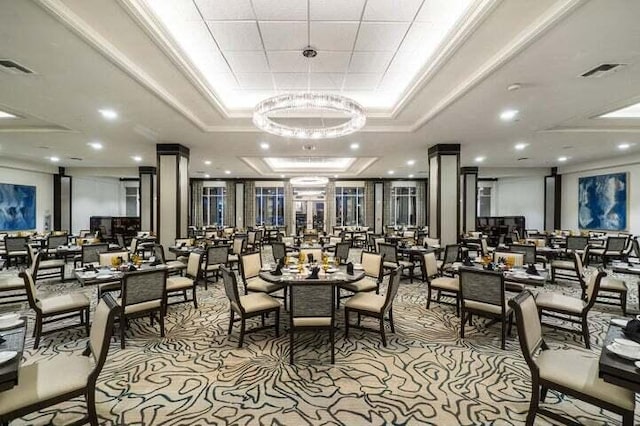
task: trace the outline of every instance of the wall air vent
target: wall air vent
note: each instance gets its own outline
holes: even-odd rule
[[[34,71],[12,60],[6,59],[0,59],[0,70],[9,73],[19,75],[27,75],[34,74]]]
[[[580,75],[581,77],[588,78],[599,78],[618,71],[627,65],[626,64],[614,63],[605,63],[597,66],[587,71]]]

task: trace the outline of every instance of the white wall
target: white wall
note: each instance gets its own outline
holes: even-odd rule
[[[580,177],[613,173],[628,172],[627,182],[628,190],[628,231],[634,234],[640,233],[640,194],[640,158],[636,156],[630,156],[622,158],[591,163],[564,168],[559,170],[562,175],[562,191],[561,224],[563,229],[578,229],[578,181]]]
[[[73,176],[72,183],[72,232],[77,233],[82,229],[90,229],[90,216],[124,216],[125,212],[125,198],[124,185],[116,178],[103,178],[79,176]]]
[[[15,168],[5,167],[0,164],[0,183],[4,183],[25,185],[36,186],[36,230],[43,231],[45,227],[45,216],[50,215],[49,223],[52,227],[53,213],[53,174],[46,171],[26,170]]]
[[[498,178],[495,184],[495,195],[492,205],[495,209],[495,216],[524,216],[526,220],[526,228],[544,230],[544,175],[532,175],[534,176]]]

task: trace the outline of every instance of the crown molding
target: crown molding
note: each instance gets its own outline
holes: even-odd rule
[[[558,128],[553,128],[536,131],[539,133],[640,133],[640,127],[618,127],[614,128],[610,127],[556,127]]]

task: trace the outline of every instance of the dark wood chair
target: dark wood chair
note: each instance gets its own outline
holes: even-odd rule
[[[335,363],[335,338],[334,334],[335,326],[335,311],[333,307],[335,302],[335,292],[332,284],[317,284],[311,285],[298,283],[291,285],[290,290],[289,356],[290,365],[294,363],[294,336],[297,332],[308,331],[329,331],[331,354],[331,364]]]
[[[413,283],[415,263],[412,261],[398,259],[397,248],[396,244],[386,243],[378,243],[379,253],[384,256],[384,260],[383,264],[385,269],[394,269],[400,267],[402,271],[407,270],[409,274],[410,282]]]
[[[205,289],[208,289],[208,282],[217,282],[220,275],[220,268],[228,263],[229,249],[229,245],[217,245],[208,247],[206,253],[205,261],[202,267],[202,272],[205,283]]]
[[[183,297],[183,301],[173,302],[170,304],[184,303],[192,301],[196,310],[198,308],[197,299],[197,281],[201,274],[202,254],[195,252],[189,253],[188,261],[186,268],[185,276],[171,276],[167,277],[166,286],[165,309],[169,304],[169,298],[175,295],[181,294]],[[187,294],[187,290],[191,290],[192,298],[188,299]]]
[[[6,236],[4,242],[5,240],[5,249],[6,253],[7,267],[11,266],[12,260],[15,267],[21,262],[26,262],[28,255],[28,245],[27,247],[28,237],[12,237]]]
[[[609,260],[616,259],[624,259],[626,255],[625,251],[627,247],[629,239],[628,236],[608,236],[604,248],[592,247],[590,251],[590,257],[600,258],[602,264],[605,269]],[[588,264],[589,259],[587,259],[584,264]]]
[[[531,399],[526,421],[526,426],[532,426],[538,413],[542,414],[560,423],[567,424],[567,420],[552,411],[539,407],[539,403],[544,402],[549,388],[621,415],[624,426],[634,425],[635,395],[633,391],[607,382],[598,377],[598,359],[575,350],[551,350],[543,339],[540,321],[535,299],[529,291],[525,290],[509,302],[509,306],[515,313],[520,345],[525,360],[530,369],[532,382]]]
[[[428,290],[426,306],[428,310],[432,301],[439,303],[452,304],[441,300],[441,295],[448,296],[455,298],[456,315],[460,316],[460,283],[458,277],[443,276],[437,264],[437,260],[434,252],[423,254],[422,263],[422,268],[423,280],[427,282],[427,288]],[[436,301],[431,298],[434,289],[437,293]]]

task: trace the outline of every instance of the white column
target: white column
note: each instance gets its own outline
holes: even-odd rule
[[[429,237],[441,239],[441,245],[456,244],[458,240],[460,213],[460,195],[459,164],[460,144],[437,144],[428,149],[429,169]]]
[[[140,183],[139,187],[140,209],[140,216],[141,230],[156,232],[156,193],[155,189],[157,185],[156,178],[156,167],[148,167],[139,167],[139,173]]]
[[[176,244],[174,239],[188,237],[188,211],[189,189],[188,171],[189,149],[179,144],[157,144],[157,151],[158,160],[157,167],[157,232],[160,243],[165,247]]]
[[[461,195],[461,214],[460,233],[466,233],[475,231],[477,215],[477,189],[478,167],[463,167],[460,169]]]

